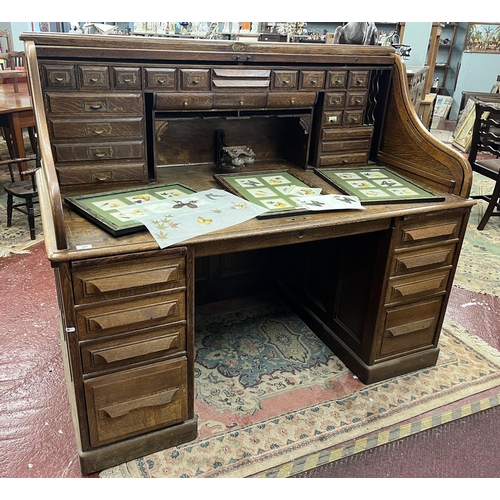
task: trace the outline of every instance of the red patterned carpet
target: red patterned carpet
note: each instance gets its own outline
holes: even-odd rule
[[[82,477],[79,468],[69,407],[64,384],[59,341],[54,329],[58,312],[55,295],[52,271],[45,257],[43,244],[38,244],[31,248],[31,254],[14,255],[0,260],[0,273],[4,319],[0,331],[1,352],[0,359],[1,375],[0,434],[0,477]],[[500,409],[495,407],[389,444],[381,446],[297,475],[294,477],[499,477],[499,465],[500,433],[496,432],[500,424]],[[499,298],[454,288],[448,310],[450,315],[469,330],[499,349],[498,326],[500,318]]]

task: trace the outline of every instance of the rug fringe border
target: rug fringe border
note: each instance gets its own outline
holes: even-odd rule
[[[293,476],[362,452],[370,450],[436,427],[494,407],[500,405],[500,394],[493,396],[452,409],[440,414],[434,415],[398,426],[393,427],[373,435],[355,440],[352,444],[329,451],[324,450],[309,456],[294,460],[283,465],[248,477],[257,478],[285,478]]]

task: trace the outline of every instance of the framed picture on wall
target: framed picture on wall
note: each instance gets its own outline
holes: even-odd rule
[[[464,47],[464,51],[490,53],[496,53],[500,52],[500,23],[469,23],[467,30]]]

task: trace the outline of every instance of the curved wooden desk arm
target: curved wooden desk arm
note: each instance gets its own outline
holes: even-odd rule
[[[407,176],[433,189],[451,193],[465,198],[469,196],[472,182],[472,171],[469,164],[460,154],[431,135],[421,123],[410,99],[405,66],[399,56],[394,55],[395,61],[394,71],[391,88],[391,95],[388,100],[387,114],[378,157],[379,163],[390,166]]]
[[[39,190],[39,198],[42,214],[42,223],[46,241],[47,251],[54,252],[67,249],[67,243],[61,195],[49,138],[49,134],[41,90],[40,77],[36,57],[36,49],[33,41],[25,41],[25,50],[34,111],[38,136],[38,144],[42,160],[42,168],[37,174]]]

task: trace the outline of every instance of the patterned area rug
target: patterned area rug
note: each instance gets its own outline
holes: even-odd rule
[[[500,217],[491,217],[482,231],[478,231],[477,227],[488,204],[482,200],[477,200],[477,204],[472,209],[462,249],[454,282],[455,286],[478,293],[487,294],[500,298]],[[494,182],[474,173],[473,185],[471,195],[491,193]]]
[[[494,388],[495,394],[500,394],[500,353],[450,319],[445,322],[440,341],[440,357],[436,366],[367,386],[361,383],[294,313],[284,306],[255,297],[244,301],[230,301],[197,309],[196,321],[195,410],[199,417],[199,435],[197,440],[102,471],[99,477],[286,477],[309,462],[316,466],[342,457],[347,443],[380,440],[382,433],[402,437],[400,424],[412,418],[411,432],[417,432],[429,425],[419,418],[435,412],[430,421],[442,422],[443,407],[453,403]]]
[[[0,257],[7,257],[12,254],[29,253],[29,247],[44,240],[40,216],[35,218],[35,231],[36,239],[31,241],[30,236],[27,216],[19,212],[14,210],[12,224],[11,228],[7,227],[6,204],[6,197],[3,193],[0,197]]]
[[[29,247],[43,240],[43,234],[41,220],[40,216],[35,218],[36,240],[31,240],[29,230],[27,216],[15,210],[13,213],[12,225],[9,229],[7,226],[6,201],[6,195],[3,189],[3,184],[10,180],[7,167],[0,168],[0,257],[7,257],[12,254],[30,253]],[[0,139],[0,158],[6,159],[10,158],[5,142],[1,137]],[[26,132],[25,137],[25,145],[27,153],[31,153],[31,146]]]

